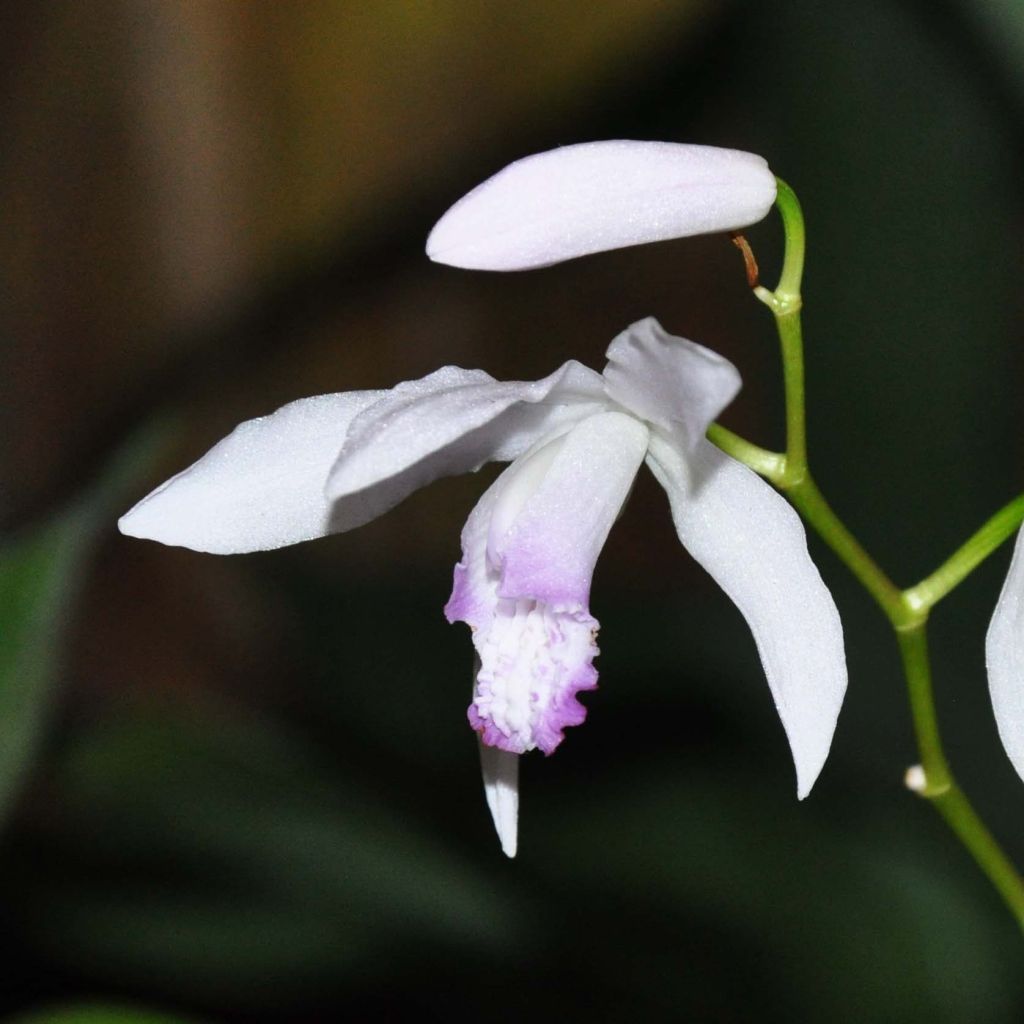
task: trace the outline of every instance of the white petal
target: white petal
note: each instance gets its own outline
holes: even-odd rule
[[[485,745],[481,742],[479,746],[481,766],[486,799],[503,851],[509,858],[515,857],[517,850],[519,755]]]
[[[631,488],[647,450],[649,432],[640,421],[619,412],[606,412],[589,417],[564,435],[541,479],[525,494],[518,493],[508,484],[495,505],[487,549],[492,563],[501,567],[500,596],[514,599],[526,597],[556,606],[586,605],[597,558]],[[544,450],[532,458],[544,458]],[[516,467],[509,467],[510,480]]]
[[[1024,528],[1018,535],[1009,571],[995,608],[986,639],[986,658],[990,693],[999,733],[1006,752],[1019,775],[1024,779]]]
[[[649,464],[668,494],[677,531],[684,546],[733,600],[750,625],[778,712],[786,732],[796,766],[798,797],[807,795],[827,757],[846,686],[846,667],[841,623],[833,601],[807,551],[803,524],[789,504],[757,475],[703,440],[692,453],[684,454],[680,443],[652,433]]]
[[[608,363],[603,372],[607,394],[615,401],[646,421],[657,424],[671,431],[675,423],[682,427],[687,446],[691,449],[703,438],[708,427],[737,394],[741,386],[739,371],[728,360],[709,349],[683,338],[668,334],[654,317],[649,317],[632,325],[616,337],[607,350]]]
[[[336,529],[350,529],[382,514],[414,490],[441,477],[478,469],[485,461],[511,461],[537,441],[609,405],[599,375],[572,360],[546,378],[535,382],[498,382],[481,372],[448,367],[420,380],[399,385],[353,421],[343,447],[327,479],[326,493],[334,500],[332,515]]]
[[[118,526],[123,534],[220,554],[272,549],[331,533],[330,506],[322,487],[354,417],[387,393],[382,391],[362,391],[319,396],[290,403],[268,416],[244,422],[193,465],[161,485],[120,519]]]
[[[512,467],[508,467],[484,493],[472,510],[461,532],[461,561],[455,566],[453,574],[453,590],[444,610],[449,623],[459,621],[467,623],[475,635],[479,630],[488,628],[496,612],[499,600],[498,591],[499,573],[490,563],[487,556],[488,537],[493,510],[502,487],[502,480]]]
[[[776,198],[776,180],[762,157],[735,150],[675,143],[616,140],[571,145],[528,157],[509,165],[462,198],[436,224],[427,241],[427,253],[434,261],[465,268],[509,271],[541,267],[586,254],[665,239],[741,228],[764,218]]]

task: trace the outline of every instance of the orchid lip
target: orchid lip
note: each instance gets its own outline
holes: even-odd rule
[[[597,672],[592,663],[598,652],[595,639],[600,624],[584,611],[574,613],[556,612],[542,602],[501,599],[489,630],[473,635],[481,662],[468,719],[484,744],[519,755],[536,748],[551,755],[564,738],[564,728],[583,723],[587,711],[577,698],[578,692],[597,688]]]

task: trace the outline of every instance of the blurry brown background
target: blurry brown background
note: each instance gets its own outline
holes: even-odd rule
[[[432,222],[464,192],[514,158],[556,145],[612,136],[697,141],[760,151],[803,199],[811,237],[806,294],[812,460],[835,505],[901,583],[922,576],[1021,486],[1021,191],[1024,17],[1019,4],[872,0],[858,6],[743,2],[184,2],[9,4],[0,15],[3,455],[0,506],[10,538],[0,622],[8,696],[0,695],[0,789],[8,814],[4,857],[10,1011],[88,1000],[158,1007],[211,1020],[455,1019],[484,1004],[501,1021],[579,1011],[600,1019],[1002,1021],[1022,1006],[1019,939],[971,863],[898,781],[914,755],[891,642],[867,601],[815,547],[846,622],[852,681],[832,759],[810,801],[795,804],[787,752],[748,635],[734,610],[678,547],[660,490],[643,479],[598,568],[594,610],[602,622],[602,689],[589,699],[590,719],[554,758],[525,768],[522,854],[513,865],[500,859],[478,789],[473,738],[463,723],[470,663],[467,637],[441,619],[462,523],[484,480],[444,480],[360,532],[261,556],[223,559],[122,539],[115,516],[241,421],[305,394],[387,386],[450,363],[529,380],[574,357],[598,368],[611,337],[645,314],[730,356],[746,384],[724,421],[768,446],[781,441],[779,378],[770,323],[746,290],[740,261],[726,238],[685,239],[519,275],[475,274],[429,264],[422,247]],[[1024,792],[997,744],[983,683],[982,638],[1006,562],[998,556],[936,613],[937,686],[954,765],[1019,860]],[[749,232],[770,280],[780,243],[773,219]]]

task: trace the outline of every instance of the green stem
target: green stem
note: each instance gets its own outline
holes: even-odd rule
[[[755,288],[755,295],[770,308],[774,316],[782,350],[786,417],[786,446],[785,485],[797,485],[807,472],[807,457],[805,415],[805,395],[802,328],[800,314],[802,302],[800,293],[806,244],[804,222],[799,202],[793,190],[781,179],[777,179],[777,207],[782,218],[785,238],[785,256],[778,286],[773,292],[763,287]]]
[[[1024,931],[1024,880],[1005,854],[954,779],[943,751],[935,710],[928,653],[925,621],[897,633],[908,689],[921,764],[907,773],[907,785],[933,805],[998,891],[1020,926]]]
[[[783,220],[786,248],[778,289],[755,288],[755,295],[772,310],[780,340],[784,374],[787,434],[785,455],[768,452],[716,425],[708,431],[710,440],[760,473],[786,494],[792,504],[879,604],[896,632],[901,654],[920,763],[907,773],[907,786],[931,802],[989,879],[1024,931],[1024,882],[955,781],[942,746],[933,693],[926,630],[929,610],[1000,544],[1024,521],[1024,495],[1012,502],[995,515],[947,561],[918,585],[902,592],[859,543],[833,511],[812,478],[807,461],[803,344],[800,316],[805,234],[800,204],[789,186],[778,180],[777,205]]]
[[[774,482],[780,481],[783,477],[786,459],[785,455],[765,449],[755,445],[717,423],[712,423],[707,431],[707,438],[724,452],[746,465],[762,476]]]
[[[780,178],[776,178],[777,186],[776,205],[783,222],[785,241],[784,263],[778,286],[775,291],[776,298],[782,301],[795,300],[798,305],[800,301],[806,243],[804,221],[799,201],[793,189]]]
[[[925,778],[909,785],[923,796],[933,799],[948,791],[954,782],[942,747],[933,695],[926,629],[928,624],[923,621],[903,630],[897,629],[897,637],[906,679],[919,757]]]
[[[1019,927],[1024,931],[1024,883],[1019,872],[1006,856],[999,845],[957,784],[952,781],[947,792],[932,798],[931,802],[992,883],[1017,921]]]
[[[775,319],[782,352],[786,416],[786,481],[791,486],[797,485],[808,475],[805,405],[804,365],[801,318],[798,307],[775,312]]]
[[[994,515],[945,562],[929,576],[905,592],[905,599],[910,606],[928,610],[951,591],[1008,538],[1014,534],[1024,521],[1024,494],[1010,502]]]
[[[830,507],[811,475],[807,473],[796,485],[782,488],[791,502],[873,598],[896,628],[910,624],[909,611],[904,604],[902,592],[861,545]]]

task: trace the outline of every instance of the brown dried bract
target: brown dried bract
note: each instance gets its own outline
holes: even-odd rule
[[[743,235],[739,233],[732,233],[731,238],[733,243],[740,251],[743,257],[746,271],[748,285],[752,288],[757,287],[759,282],[759,268],[751,247]]]

